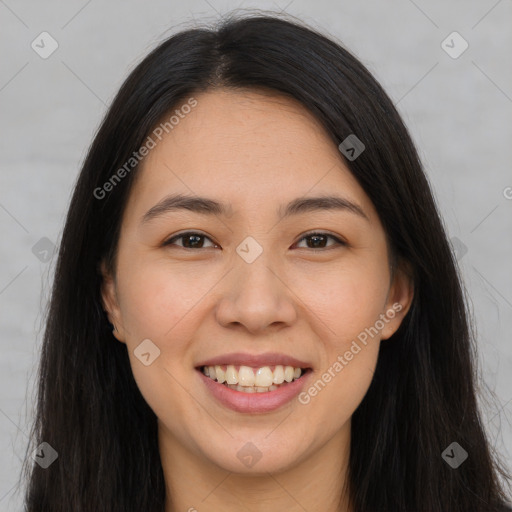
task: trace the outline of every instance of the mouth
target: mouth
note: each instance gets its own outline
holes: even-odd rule
[[[313,370],[309,367],[302,367],[287,365],[248,366],[244,365],[225,364],[223,365],[202,365],[196,368],[200,372],[209,379],[232,390],[244,393],[272,393],[297,381],[304,378],[306,374]]]
[[[238,352],[221,355],[199,362],[195,367],[198,376],[205,386],[206,393],[218,404],[240,413],[269,413],[280,408],[289,403],[304,389],[313,374],[313,368],[312,364],[282,353],[270,352],[255,354]]]

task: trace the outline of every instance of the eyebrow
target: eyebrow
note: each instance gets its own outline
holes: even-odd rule
[[[209,198],[197,196],[188,196],[180,194],[166,196],[146,212],[141,219],[141,224],[143,224],[172,211],[182,210],[186,210],[205,215],[219,215],[228,217],[232,215],[232,207],[225,204]],[[365,213],[363,209],[357,204],[345,198],[337,196],[320,196],[316,197],[307,197],[294,199],[287,204],[283,210],[282,206],[278,208],[277,213],[280,220],[291,216],[318,211],[329,211],[336,210],[347,211],[357,215],[369,221],[369,217]]]

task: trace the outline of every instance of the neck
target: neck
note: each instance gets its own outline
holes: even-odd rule
[[[316,449],[313,453],[304,455],[301,461],[279,472],[237,473],[226,471],[209,460],[189,450],[181,443],[159,422],[159,445],[167,493],[165,512],[201,512],[205,510],[221,510],[225,512],[238,512],[246,510],[253,512],[304,512],[304,510],[321,510],[325,512],[351,512],[344,486],[347,476],[350,441],[350,422],[323,446]]]

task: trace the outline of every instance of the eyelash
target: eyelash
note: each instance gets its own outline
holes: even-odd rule
[[[305,234],[297,243],[299,243],[308,238],[316,236],[324,236],[331,239],[335,240],[338,246],[347,246],[347,243],[336,236],[326,232],[313,231]],[[174,236],[170,238],[163,243],[163,246],[176,245],[172,243],[181,238],[186,238],[187,236],[196,235],[200,237],[208,239],[217,246],[209,237],[201,233],[192,231],[188,231]],[[325,251],[334,247],[332,246],[327,246],[329,247],[317,249],[321,251]],[[182,246],[177,245],[177,246],[185,249],[196,250],[196,249],[189,248]],[[316,249],[310,249],[316,251]]]

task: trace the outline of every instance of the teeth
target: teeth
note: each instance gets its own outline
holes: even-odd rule
[[[282,365],[277,365],[273,373],[273,383],[276,384],[282,384],[284,381],[285,377],[284,373],[284,369]]]
[[[290,382],[293,380],[294,376],[294,371],[293,367],[289,366],[286,366],[284,372],[284,378],[286,382]]]
[[[296,368],[289,366],[276,365],[273,372],[269,366],[254,368],[241,365],[237,371],[235,365],[227,365],[224,369],[221,365],[213,366],[203,367],[203,373],[210,378],[226,385],[232,389],[249,393],[258,392],[265,392],[274,390],[281,384],[285,382],[291,382],[301,376],[304,371],[300,368]]]
[[[255,376],[253,371],[252,368],[245,366],[241,366],[238,372],[238,381],[239,385],[244,386],[254,386],[255,382]]]
[[[273,374],[269,367],[267,366],[258,369],[255,376],[255,385],[261,387],[268,387],[273,384]],[[251,369],[251,373],[253,373],[252,371]],[[299,373],[300,375],[300,368]]]
[[[227,387],[238,391],[250,393],[255,393],[253,392],[259,393],[271,391],[278,389],[278,386],[274,385],[272,385],[268,387],[252,387],[248,386],[248,387],[237,385],[227,385]]]
[[[226,380],[225,373],[223,369],[219,366],[218,365],[215,369],[215,372],[214,376],[216,375],[216,377],[219,383],[224,383]]]
[[[225,374],[225,378],[227,383],[230,384],[238,384],[238,373],[233,365],[228,365]],[[216,378],[216,373],[210,375],[211,378],[214,379]]]

